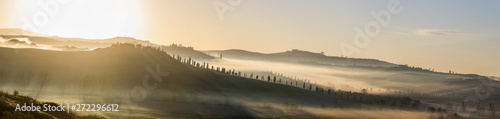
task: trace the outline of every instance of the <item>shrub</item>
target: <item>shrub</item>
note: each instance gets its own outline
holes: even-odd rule
[[[3,92],[5,91],[0,90],[0,96],[4,96],[8,95],[8,92]]]

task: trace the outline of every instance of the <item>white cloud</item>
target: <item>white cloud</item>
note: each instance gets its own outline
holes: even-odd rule
[[[426,36],[455,36],[464,35],[464,33],[458,31],[443,29],[419,29],[415,31],[415,35]]]

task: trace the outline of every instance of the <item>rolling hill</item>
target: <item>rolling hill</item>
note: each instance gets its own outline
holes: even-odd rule
[[[113,44],[119,43],[140,44],[143,46],[149,46],[160,47],[168,53],[173,54],[179,55],[185,57],[189,57],[200,60],[210,60],[215,58],[211,56],[199,51],[195,50],[191,47],[188,47],[174,44],[170,45],[161,45],[155,44],[145,40],[139,40],[134,38],[128,37],[117,37],[106,39],[94,39],[72,38],[64,38],[56,36],[49,36],[39,35],[32,32],[27,31],[20,29],[0,29],[0,47],[17,47],[20,45],[12,45],[6,44],[2,45],[2,39],[8,41],[14,39],[25,39],[25,42],[33,43],[39,46],[49,46],[47,47],[31,47],[29,48],[49,49],[66,51],[85,50],[90,50],[100,48],[104,48],[109,47]],[[28,48],[26,47],[20,47],[23,48]]]
[[[45,90],[51,92],[57,92],[63,90],[73,95],[87,94],[91,96],[82,97],[86,101],[111,101],[117,98],[107,97],[109,96],[126,94],[136,86],[142,84],[144,76],[149,73],[145,70],[145,67],[158,65],[162,72],[169,72],[168,76],[164,78],[162,82],[158,83],[158,87],[147,94],[146,101],[137,102],[141,105],[150,106],[146,108],[169,110],[165,108],[150,104],[155,101],[168,99],[173,96],[176,97],[183,97],[182,100],[207,103],[213,106],[222,108],[219,110],[203,110],[195,113],[211,113],[230,117],[234,116],[251,117],[259,116],[252,113],[248,112],[247,108],[240,108],[232,106],[217,106],[217,104],[237,104],[239,105],[257,103],[281,104],[285,102],[293,104],[305,106],[334,105],[341,107],[350,107],[353,103],[295,87],[236,76],[229,75],[206,69],[199,68],[184,64],[171,57],[164,52],[150,47],[140,47],[129,44],[123,44],[121,45],[114,45],[108,48],[97,49],[92,51],[57,51],[34,49],[24,49],[0,48],[0,67],[0,71],[7,72],[8,76],[6,81],[2,81],[3,88],[10,88],[22,91],[27,90],[38,90],[39,87],[37,78],[41,72],[48,72],[51,76],[51,80]],[[19,85],[20,75],[24,75],[27,72],[33,72],[35,78],[23,88],[23,85]],[[165,103],[162,101],[158,103]]]
[[[294,63],[311,64],[322,65],[324,64],[329,65],[352,66],[377,66],[386,67],[397,66],[394,64],[387,62],[374,59],[349,58],[343,57],[331,56],[327,56],[321,53],[316,53],[294,49],[294,50],[284,52],[274,53],[267,54],[242,50],[238,50],[232,49],[234,50],[225,50],[217,51],[219,50],[211,51],[204,51],[205,53],[218,55],[222,54],[223,58],[239,59],[246,60],[255,60],[266,61],[283,62]]]

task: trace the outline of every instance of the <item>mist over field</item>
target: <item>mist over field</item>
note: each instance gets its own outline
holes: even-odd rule
[[[373,85],[371,86],[363,82],[359,82],[354,79],[351,80],[345,79],[345,76],[364,76],[372,74],[378,74],[383,72],[376,72],[367,70],[363,72],[356,71],[352,70],[347,70],[340,68],[315,66],[311,66],[299,64],[283,63],[277,62],[255,61],[242,60],[232,59],[225,59],[223,60],[218,60],[214,62],[210,62],[214,65],[222,66],[231,69],[235,69],[240,70],[248,74],[253,73],[256,75],[267,75],[270,73],[279,73],[292,78],[308,79],[319,84],[329,84],[333,86],[338,85],[349,85],[359,87],[376,87]],[[334,86],[330,88],[335,88]]]
[[[0,68],[1,90],[8,92],[20,91],[19,95],[30,96],[35,100],[76,104],[83,103],[119,104],[121,111],[115,112],[77,112],[75,116],[111,118],[156,118],[160,117],[179,118],[227,118],[273,118],[277,117],[288,118],[421,118],[457,117],[470,114],[459,111],[461,100],[474,93],[482,79],[489,78],[480,75],[437,72],[412,66],[395,64],[374,59],[366,59],[329,56],[319,53],[295,50],[272,54],[252,53],[240,57],[241,53],[231,53],[237,50],[212,52],[198,51],[191,47],[174,44],[166,46],[156,45],[124,38],[104,39],[121,42],[116,44],[93,41],[89,44],[78,46],[84,48],[96,48],[92,50],[76,51],[72,49],[54,49],[56,44],[65,46],[83,41],[58,38],[57,42],[43,42],[55,38],[43,37],[24,37],[2,36],[8,40],[2,39],[3,44],[13,42],[32,46],[26,47],[18,45],[8,44],[7,48],[0,48],[0,55],[4,56],[0,65],[6,67]],[[490,82],[494,92],[498,89],[498,81]],[[490,93],[492,101],[497,98],[497,93]],[[16,99],[7,94],[6,100]],[[36,44],[43,44],[44,48]],[[102,48],[93,47],[102,45]]]
[[[409,90],[430,93],[443,93],[450,92],[450,89],[455,89],[460,90],[470,88],[475,88],[476,84],[458,83],[464,80],[478,78],[474,76],[460,75],[452,75],[444,73],[425,71],[408,71],[393,69],[390,67],[358,67],[322,65],[313,65],[292,63],[265,61],[239,60],[238,59],[225,59],[221,60],[214,60],[211,64],[230,68],[240,70],[247,74],[253,73],[257,75],[266,75],[279,73],[291,78],[306,79],[329,88],[336,89],[359,91],[364,88],[376,89],[372,93],[387,93],[387,90],[405,91]],[[384,91],[378,91],[379,89]]]
[[[160,46],[144,46],[139,43],[129,45],[125,39],[123,44],[113,44],[109,47],[85,51],[57,50],[32,47],[18,47],[0,48],[0,55],[5,56],[0,64],[7,67],[0,68],[1,90],[8,92],[20,91],[20,95],[25,95],[37,100],[68,103],[97,103],[120,104],[123,111],[115,112],[82,112],[75,115],[111,118],[127,117],[134,118],[146,118],[169,117],[173,118],[188,117],[192,118],[213,117],[258,118],[281,117],[307,118],[311,117],[326,118],[420,118],[455,117],[454,113],[429,113],[428,108],[440,108],[453,109],[446,106],[452,103],[460,105],[460,99],[474,93],[479,82],[475,81],[486,77],[477,75],[444,73],[405,65],[397,65],[370,59],[353,59],[359,65],[348,65],[339,60],[329,63],[323,63],[331,60],[319,60],[312,62],[318,57],[332,58],[324,55],[316,55],[311,52],[289,52],[285,55],[277,55],[270,59],[242,59],[223,52],[215,56],[213,52],[205,53],[181,45]],[[158,73],[164,72],[160,80],[150,75],[153,69]],[[17,41],[26,44],[37,44],[28,38]],[[381,113],[393,114],[395,111],[402,115],[394,115],[380,116]],[[492,81],[492,87],[497,90],[498,81]],[[279,57],[294,57],[293,62]],[[143,87],[145,92],[137,92],[138,87]],[[109,57],[102,60],[102,56]],[[345,60],[352,60],[348,58],[341,58]]]
[[[323,1],[211,0],[207,1],[159,0],[152,1],[126,0],[45,0],[35,2],[28,0],[0,0],[0,119],[155,119],[159,118],[178,119],[376,119],[499,119],[500,95],[500,57],[496,51],[500,51],[499,33],[500,9],[498,1],[432,1],[404,1],[400,0],[380,1]]]

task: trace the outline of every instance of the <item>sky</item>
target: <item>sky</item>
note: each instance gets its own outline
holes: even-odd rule
[[[500,24],[496,23],[500,20],[500,1],[487,1],[445,0],[440,1],[426,0],[419,1],[413,0],[377,0],[373,1],[351,0],[321,1],[299,0],[147,0],[44,0],[37,1],[26,0],[0,0],[0,28],[20,28],[44,34],[68,37],[95,38],[99,39],[120,36],[126,36],[165,45],[175,43],[193,47],[198,50],[242,49],[252,51],[268,53],[297,49],[318,52],[324,52],[328,55],[378,59],[395,63],[434,69],[438,71],[447,72],[451,70],[460,73],[471,73],[500,76],[500,38]],[[385,26],[380,26],[375,35],[376,27],[368,27],[373,32],[369,37],[369,42],[361,42],[362,45],[356,45],[356,39],[361,39],[355,29],[359,29],[366,34],[365,26],[374,23],[381,24],[370,12],[381,13],[389,10],[394,3],[400,3],[396,6],[401,10],[397,13],[390,13],[391,17]],[[353,46],[356,52],[352,53],[345,53],[342,49],[348,48],[352,51]],[[29,27],[25,24],[31,24],[35,28]]]

